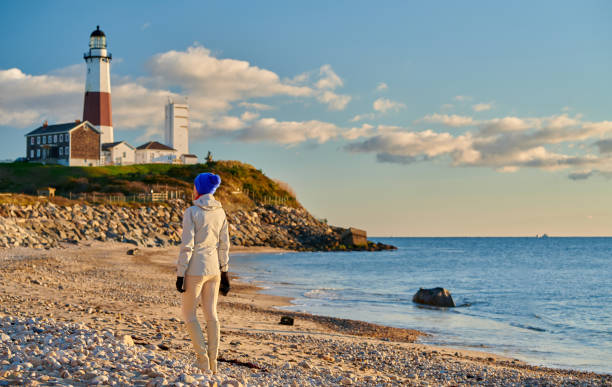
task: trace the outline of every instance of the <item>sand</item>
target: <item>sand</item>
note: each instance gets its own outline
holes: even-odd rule
[[[224,385],[403,385],[612,385],[612,376],[531,366],[520,361],[482,352],[427,346],[417,342],[423,332],[393,328],[357,321],[281,311],[275,307],[289,304],[289,298],[260,294],[257,287],[240,282],[234,277],[230,294],[219,299],[221,334],[219,375],[201,375],[189,365],[195,359],[180,316],[180,295],[175,289],[175,261],[178,248],[142,249],[134,256],[125,254],[131,245],[95,242],[87,245],[68,245],[48,250],[21,248],[0,250],[0,325],[10,351],[0,351],[0,384],[19,383],[34,385],[84,385],[95,384],[118,385]],[[95,357],[101,350],[91,350],[75,354],[74,360],[62,366],[60,354],[38,366],[28,363],[29,357],[26,336],[32,341],[37,332],[53,332],[59,344],[52,341],[41,350],[55,353],[52,345],[65,345],[59,332],[73,332],[70,324],[78,324],[84,335],[100,342],[115,359],[125,359],[127,365],[119,366],[105,358]],[[294,326],[278,325],[282,315],[289,315],[295,318]],[[243,249],[231,254],[279,251],[267,248]],[[121,342],[127,335],[134,343],[132,351]],[[95,356],[90,360],[79,361],[79,356]]]

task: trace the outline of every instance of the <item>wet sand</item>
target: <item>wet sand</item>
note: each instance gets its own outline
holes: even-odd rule
[[[260,294],[258,288],[233,279],[230,295],[219,298],[219,314],[222,337],[220,348],[220,372],[215,383],[232,383],[244,385],[472,385],[612,385],[612,376],[531,366],[520,361],[482,352],[459,350],[422,345],[416,342],[424,333],[412,330],[393,328],[357,321],[281,311],[273,307],[290,304],[289,298]],[[67,322],[82,324],[94,332],[110,332],[117,337],[131,336],[136,348],[148,351],[151,358],[171,359],[180,365],[193,362],[191,344],[181,322],[180,297],[174,286],[177,248],[159,249],[142,249],[134,256],[125,254],[132,246],[113,242],[95,243],[44,250],[17,248],[0,250],[0,317],[5,318],[4,329],[9,329],[8,318],[36,318],[48,324]],[[189,379],[186,374],[193,371],[190,367],[150,373],[151,366],[139,365],[126,374],[103,365],[94,373],[70,369],[70,378],[62,378],[60,369],[16,367],[20,358],[14,350],[9,356],[0,350],[0,382],[20,381],[26,383],[87,385],[92,383],[94,374],[104,376],[101,383],[111,385],[162,385],[166,383],[178,385],[210,385],[214,378],[207,376]],[[283,251],[268,248],[233,249],[232,254],[242,253]],[[294,316],[294,326],[278,325],[282,315]],[[82,363],[96,370],[97,362]],[[18,351],[20,342],[11,336]]]

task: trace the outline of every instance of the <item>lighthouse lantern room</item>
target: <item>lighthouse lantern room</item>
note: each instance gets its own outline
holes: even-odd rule
[[[88,121],[94,125],[101,133],[101,143],[112,143],[114,140],[112,120],[111,90],[110,85],[110,62],[113,56],[107,52],[106,34],[98,27],[91,33],[89,43],[89,51],[83,55],[87,65],[87,72],[84,104],[83,121]]]

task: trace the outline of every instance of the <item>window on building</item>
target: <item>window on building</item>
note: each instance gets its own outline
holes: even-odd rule
[[[32,149],[30,149],[30,158],[33,159],[34,157],[34,150]]]
[[[69,156],[69,148],[67,145],[64,149],[64,154],[67,156]]]
[[[56,143],[57,143],[58,137],[59,136],[55,135],[53,137],[53,142]]]
[[[59,155],[62,156],[63,156],[63,149],[61,146],[59,149]]]
[[[34,145],[35,140],[34,137],[30,137],[30,145]]]
[[[40,158],[40,149],[37,149],[36,153],[36,157],[39,158]]]
[[[48,143],[51,144],[52,142],[52,135],[49,135],[48,138]]]
[[[63,134],[60,134],[59,137],[59,141],[62,142],[63,142]]]
[[[67,135],[66,133],[65,140],[68,144],[70,139],[68,134]]]
[[[36,139],[37,144],[40,144],[40,138],[38,135]]]
[[[123,158],[126,158],[126,152],[123,152]]]
[[[46,144],[46,136],[43,136],[42,139],[42,144]]]

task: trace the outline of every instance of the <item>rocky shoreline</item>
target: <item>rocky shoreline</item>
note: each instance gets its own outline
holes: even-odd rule
[[[48,200],[42,199],[29,204],[0,203],[0,247],[18,247],[49,248],[59,246],[62,241],[77,244],[84,241],[114,241],[128,243],[143,247],[165,247],[180,244],[180,237],[182,214],[189,204],[179,199],[162,204],[152,204],[148,206],[133,207],[105,204],[92,204],[75,202],[58,204]],[[230,238],[233,246],[262,246],[302,251],[329,251],[362,250],[375,251],[395,248],[386,244],[369,242],[364,246],[346,245],[342,238],[348,229],[331,226],[315,218],[303,208],[274,205],[261,205],[250,211],[238,210],[227,213],[230,226]]]

